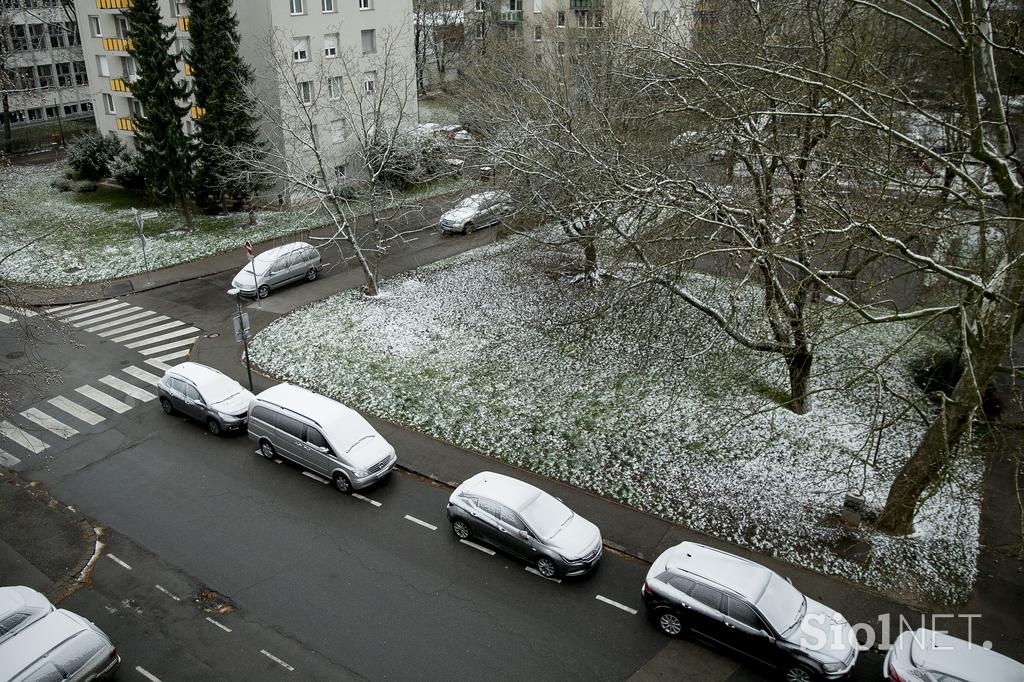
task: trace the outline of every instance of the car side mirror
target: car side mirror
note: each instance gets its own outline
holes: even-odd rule
[[[520,537],[527,540],[531,537],[528,531],[524,530],[520,530],[519,533]]]
[[[317,451],[323,454],[330,454],[330,450],[328,447],[324,446],[316,446]]]
[[[763,636],[768,639],[770,643],[775,643],[775,637],[773,636],[769,633],[761,629],[760,634]]]

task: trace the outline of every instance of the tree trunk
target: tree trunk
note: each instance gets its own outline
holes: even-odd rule
[[[585,258],[584,265],[584,272],[585,278],[588,283],[596,283],[599,278],[598,259],[595,241],[592,237],[584,241],[584,254]]]
[[[4,151],[9,154],[12,148],[12,130],[10,118],[10,112],[9,97],[7,92],[2,93],[2,106],[4,117]]]
[[[809,387],[813,362],[813,355],[806,345],[802,345],[784,355],[789,377],[790,395],[789,409],[797,414],[807,414],[811,408],[811,398],[809,394]]]
[[[192,208],[188,197],[186,194],[182,194],[180,198],[180,203],[188,232],[192,232],[193,228],[193,219]]]

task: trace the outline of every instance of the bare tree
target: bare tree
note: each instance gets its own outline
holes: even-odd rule
[[[443,88],[451,69],[459,65],[463,44],[465,3],[461,0],[416,0],[413,5],[414,13],[414,47],[416,58],[416,82],[418,95],[426,94],[428,83],[434,82]]]

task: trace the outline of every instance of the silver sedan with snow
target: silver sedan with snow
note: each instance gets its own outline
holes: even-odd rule
[[[442,215],[439,223],[440,231],[447,233],[459,233],[468,234],[475,230],[498,222],[512,212],[512,199],[510,193],[503,191],[489,191],[469,196],[464,199],[453,208]]]
[[[482,472],[463,482],[451,495],[447,507],[447,516],[458,539],[481,541],[525,560],[536,567],[537,573],[547,578],[582,575],[595,567],[602,555],[602,538],[597,526],[576,514],[556,498],[534,486],[510,477],[490,472]]]

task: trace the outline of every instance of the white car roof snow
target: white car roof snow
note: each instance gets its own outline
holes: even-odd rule
[[[456,492],[464,492],[472,494],[478,494],[501,503],[516,512],[520,512],[540,495],[547,493],[527,483],[511,477],[492,472],[481,472],[463,482],[458,488]]]
[[[48,599],[36,590],[23,586],[8,586],[0,588],[0,619],[13,612],[27,606],[32,609],[53,609]]]
[[[695,542],[684,542],[665,551],[655,564],[663,563],[667,569],[679,572],[686,572],[698,575],[744,596],[749,601],[757,604],[774,572],[768,568],[734,555]]]
[[[208,385],[215,383],[224,383],[232,385],[237,383],[216,369],[196,362],[187,361],[174,366],[165,371],[165,375],[175,375],[186,378],[201,386]]]
[[[55,610],[18,633],[12,638],[0,645],[0,679],[6,680],[13,679],[42,656],[73,637],[85,636],[95,640],[97,651],[102,641],[98,633],[80,619],[76,614],[63,610]]]
[[[1024,679],[1024,665],[996,652],[984,649],[979,643],[971,644],[965,641],[943,633],[922,628],[915,631],[911,644],[913,665],[917,668],[938,672],[965,680],[974,680],[988,682],[1019,682]]]
[[[332,446],[344,454],[356,443],[369,436],[379,439],[380,443],[386,447],[386,442],[360,414],[339,402],[304,388],[286,383],[282,383],[265,390],[256,396],[256,400],[262,400],[295,412],[318,423]]]
[[[309,243],[301,242],[294,242],[270,249],[259,254],[254,257],[254,262],[264,263],[271,262],[283,255],[305,248],[314,248]]]

